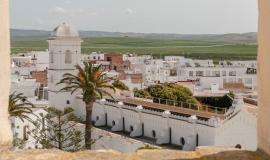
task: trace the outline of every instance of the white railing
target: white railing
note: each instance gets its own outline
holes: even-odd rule
[[[118,102],[110,100],[105,100],[107,101],[96,101],[99,103],[116,107],[119,107],[119,105],[122,107],[120,108],[127,109],[137,111],[138,111],[138,109],[137,107],[126,104],[121,105]],[[211,120],[214,118],[214,119],[218,117],[212,117],[207,120],[196,119],[196,121],[194,121],[198,124],[205,125],[209,126],[214,127],[218,126],[220,122],[215,121]],[[141,110],[140,108],[140,112],[145,113],[153,114],[156,115],[161,116],[165,113],[162,111],[156,111],[155,109],[151,110],[151,109],[142,108]],[[173,114],[170,113],[168,117],[168,118],[172,118],[180,120],[189,122],[189,117]],[[228,119],[229,115],[225,117]]]

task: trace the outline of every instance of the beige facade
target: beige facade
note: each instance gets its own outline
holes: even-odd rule
[[[0,99],[0,148],[4,146],[9,146],[11,142],[12,139],[10,126],[8,118],[8,108],[7,110],[8,104],[9,91],[10,81],[10,44],[9,39],[10,41],[9,34],[9,19],[8,10],[9,6],[8,4],[8,0],[0,0],[0,52],[0,56],[1,54],[0,63],[0,90],[1,94]]]
[[[258,83],[259,103],[258,136],[258,143],[259,149],[261,149],[270,154],[270,97],[269,99],[270,93],[270,62],[269,64],[270,56],[270,18],[269,20],[270,14],[270,0],[259,0],[259,43],[258,66]]]

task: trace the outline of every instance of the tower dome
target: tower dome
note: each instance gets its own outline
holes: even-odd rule
[[[63,23],[61,24],[55,28],[51,34],[50,39],[69,38],[80,38],[79,35],[78,31],[68,24],[67,23]]]

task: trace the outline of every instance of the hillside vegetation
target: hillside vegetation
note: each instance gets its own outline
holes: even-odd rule
[[[192,40],[154,39],[147,38],[125,37],[95,37],[91,38],[83,38],[84,41],[82,45],[82,53],[87,54],[94,52],[108,52],[135,53],[139,55],[146,54],[150,54],[157,58],[161,58],[166,55],[179,55],[188,57],[192,58],[209,59],[209,58],[218,60],[229,59],[237,60],[241,59],[256,59],[257,45],[252,43],[234,43],[216,42],[198,41]],[[20,36],[11,38],[12,53],[18,53],[30,51],[40,51],[45,50],[48,48],[46,40],[48,38],[44,36],[33,36],[31,37]]]

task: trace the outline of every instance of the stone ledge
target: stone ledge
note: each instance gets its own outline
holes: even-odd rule
[[[131,153],[123,153],[112,150],[81,151],[73,153],[65,152],[57,150],[31,150],[9,151],[5,151],[0,152],[0,160],[90,160],[150,160],[182,160],[180,159],[187,160],[269,160],[270,158],[260,151],[254,152],[238,150],[234,149],[222,148],[200,147],[196,151],[192,152],[172,150],[141,150],[137,152]]]

